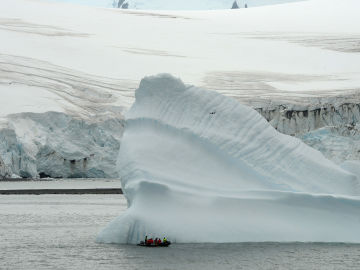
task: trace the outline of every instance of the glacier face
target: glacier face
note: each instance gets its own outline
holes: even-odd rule
[[[360,182],[356,175],[326,159],[322,154],[295,138],[279,133],[256,111],[220,94],[186,85],[169,75],[144,78],[136,92],[136,101],[126,115],[126,125],[118,160],[118,169],[129,208],[124,215],[115,220],[99,234],[98,241],[109,243],[136,243],[145,236],[166,236],[177,242],[228,242],[251,241],[336,241],[359,242]]]
[[[12,175],[10,170],[9,169],[5,164],[0,155],[0,178],[10,178]]]
[[[325,127],[312,131],[302,134],[297,135],[300,139],[310,146],[318,150],[323,153],[325,157],[332,160],[338,164],[348,161],[360,161],[360,128],[359,123],[355,125],[339,126],[331,126]]]
[[[12,176],[14,174],[21,177],[28,178],[33,176],[37,176],[35,165],[35,160],[30,156],[26,154],[22,146],[18,141],[16,134],[14,130],[10,128],[2,128],[0,131],[0,154],[3,161],[3,167],[5,168],[0,176],[0,177],[4,178]]]
[[[334,98],[332,102],[324,105],[320,104],[317,106],[309,106],[301,108],[292,108],[289,106],[280,105],[270,109],[265,107],[257,109],[259,113],[263,115],[279,132],[290,135],[295,135],[300,133],[304,133],[325,127],[344,127],[351,126],[355,127],[360,121],[360,103],[341,103],[341,98]]]
[[[113,118],[107,119],[100,119],[97,121],[92,121],[81,119],[59,112],[48,112],[44,113],[21,113],[8,116],[8,123],[6,128],[0,129],[0,155],[4,161],[0,163],[6,168],[7,173],[1,173],[0,177],[8,177],[13,174],[27,178],[43,177],[66,178],[70,177],[75,178],[114,178],[118,175],[115,169],[115,165],[120,144],[120,139],[122,135],[124,122],[122,119]]]
[[[255,109],[276,129],[280,132],[289,135],[297,137],[310,146],[318,150],[328,158],[339,164],[348,160],[360,160],[360,101],[358,95],[347,96],[327,98],[323,100],[318,98],[305,101],[306,105],[283,104],[279,105],[267,105],[255,106]]]

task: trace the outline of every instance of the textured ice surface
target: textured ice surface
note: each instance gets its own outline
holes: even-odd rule
[[[341,166],[341,167],[355,175],[360,179],[360,161],[358,160],[347,160],[349,161],[345,161]]]
[[[187,85],[169,75],[144,78],[136,92],[136,101],[126,116],[126,126],[118,161],[118,169],[129,208],[127,212],[111,223],[98,237],[98,241],[110,243],[135,243],[147,235],[166,235],[178,242],[295,241],[340,241],[359,242],[360,182],[357,177],[326,159],[322,154],[295,138],[279,133],[259,114],[254,110],[218,93]]]
[[[33,113],[22,113],[9,116],[9,127],[5,129],[0,129],[0,153],[3,158],[0,168],[4,165],[11,174],[16,174],[26,178],[43,177],[49,176],[59,178],[64,177],[105,178],[103,177],[116,178],[117,174],[115,167],[116,160],[120,144],[120,140],[123,130],[123,120],[114,118],[95,121],[90,122],[85,120],[72,117],[63,113],[55,112],[48,112],[39,114]]]
[[[360,160],[360,128],[359,124],[355,125],[345,125],[331,126],[325,127],[305,133],[300,134],[299,137],[301,139],[307,144],[323,153],[326,157],[332,160],[338,164],[340,164],[345,161]]]
[[[11,177],[12,173],[8,167],[6,165],[2,159],[0,155],[0,177]]]

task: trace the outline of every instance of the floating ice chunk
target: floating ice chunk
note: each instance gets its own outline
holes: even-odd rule
[[[218,93],[184,85],[182,81],[166,74],[144,78],[136,92],[136,101],[126,116],[126,125],[118,160],[118,169],[129,208],[126,213],[111,223],[98,237],[98,241],[109,243],[136,243],[146,236],[167,236],[175,242],[228,242],[251,241],[335,241],[360,242],[360,212],[359,181],[357,177],[328,160],[319,152],[304,144],[298,139],[279,133],[262,117],[254,110]]]

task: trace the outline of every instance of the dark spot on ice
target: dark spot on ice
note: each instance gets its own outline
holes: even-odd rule
[[[43,172],[40,172],[39,174],[40,178],[50,178],[51,176]]]
[[[86,169],[87,165],[88,158],[86,156],[83,160],[83,168]]]
[[[27,179],[32,177],[30,173],[26,171],[21,170],[19,173],[21,178],[23,178]]]
[[[321,111],[320,107],[319,109],[315,109],[314,111],[314,115],[316,118],[316,114],[320,116],[321,112]]]
[[[119,0],[118,3],[117,7],[120,8],[121,8],[121,7],[125,1],[126,0]]]
[[[71,160],[70,162],[71,164],[75,164],[76,160]]]
[[[209,114],[211,115],[215,115],[216,113],[216,111],[214,111]]]
[[[292,118],[293,112],[292,110],[288,110],[290,111],[286,111],[286,118],[288,118],[290,120]]]

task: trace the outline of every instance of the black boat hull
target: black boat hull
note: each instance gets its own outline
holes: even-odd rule
[[[168,242],[155,245],[156,244],[151,244],[151,245],[143,243],[142,241],[139,245],[138,243],[137,246],[146,247],[169,247],[171,244],[171,242]]]

